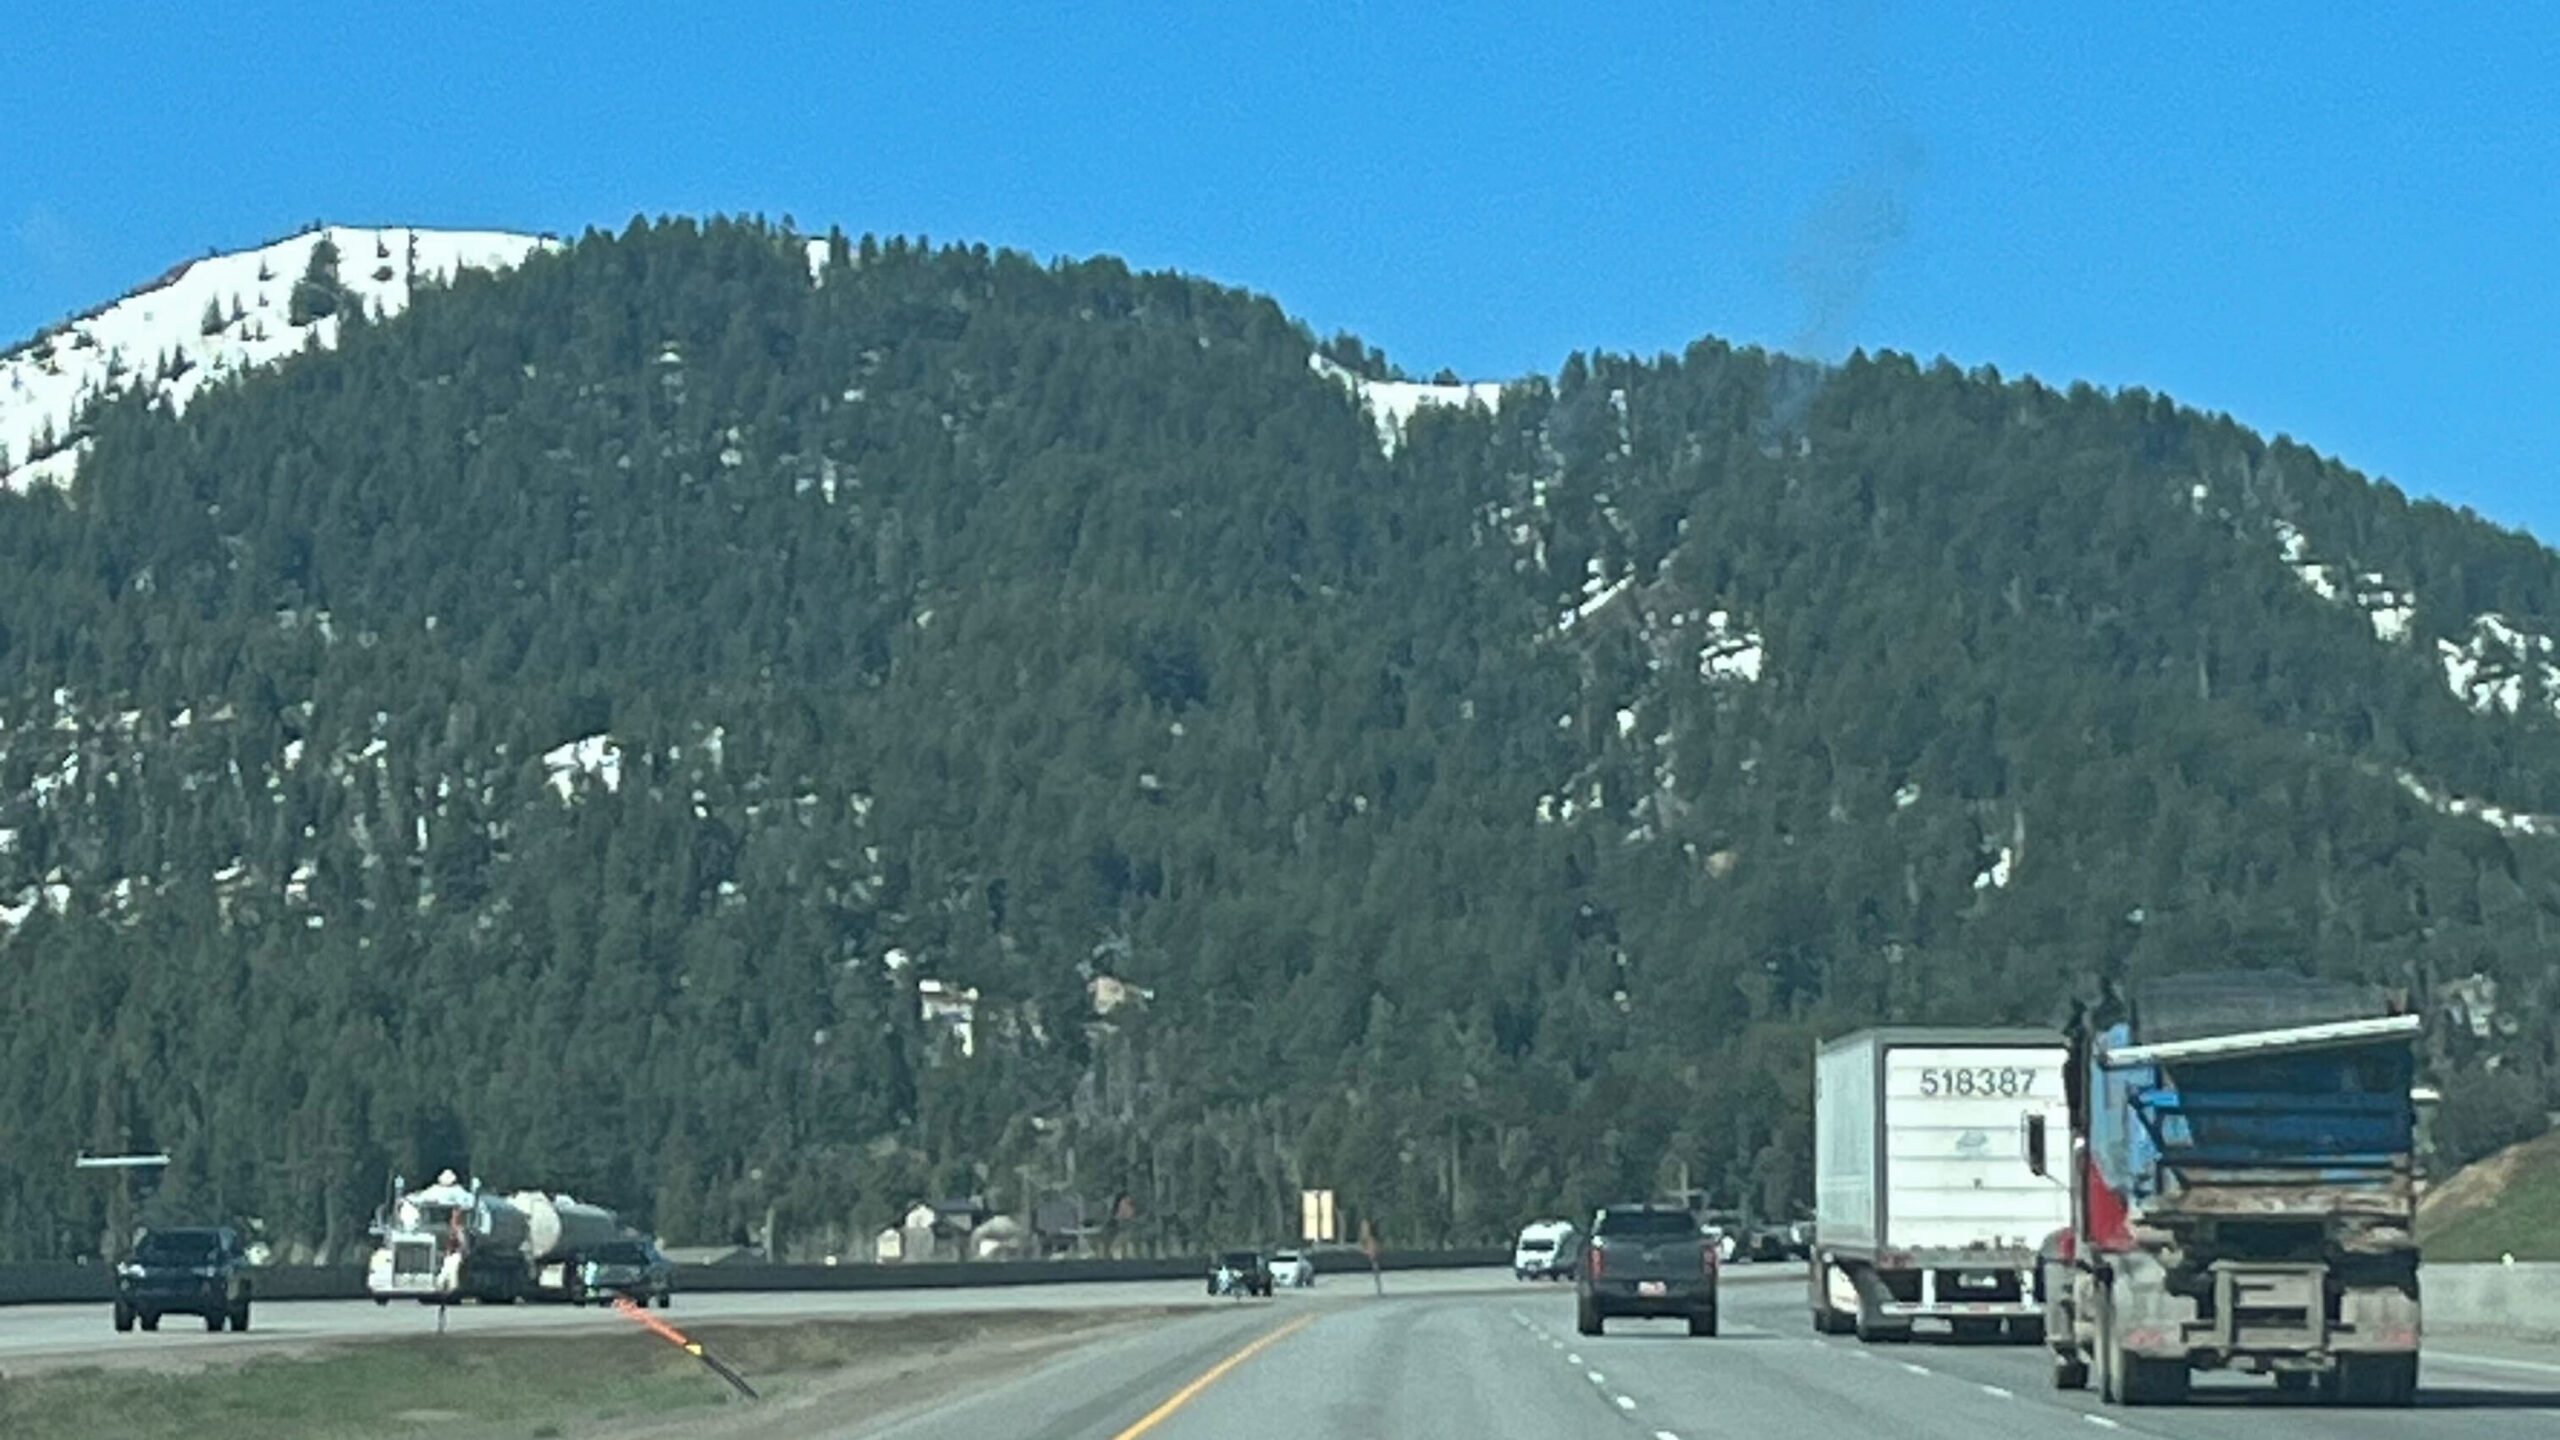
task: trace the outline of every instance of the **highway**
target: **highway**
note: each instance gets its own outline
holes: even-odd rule
[[[1676,1323],[1615,1321],[1601,1338],[1575,1335],[1569,1287],[1519,1284],[1501,1270],[1390,1274],[1386,1298],[1373,1298],[1365,1275],[1331,1275],[1314,1291],[1246,1301],[1208,1298],[1194,1282],[1120,1282],[983,1289],[679,1296],[670,1317],[681,1322],[772,1322],[995,1310],[1179,1310],[1161,1322],[1121,1327],[1031,1372],[839,1433],[843,1440],[1140,1440],[1274,1440],[1335,1436],[1428,1440],[1624,1436],[1631,1440],[1725,1440],[1813,1433],[1980,1440],[1987,1436],[2126,1437],[2130,1440],[2327,1440],[2331,1437],[2441,1437],[2445,1440],[2523,1440],[2560,1434],[2560,1347],[2431,1335],[2416,1409],[2360,1412],[2281,1400],[2265,1382],[2203,1378],[2189,1407],[2102,1409],[2089,1392],[2053,1392],[2040,1349],[1930,1341],[1875,1348],[1809,1333],[1795,1269],[1735,1267],[1726,1280],[1721,1338],[1691,1340]],[[432,1308],[359,1302],[299,1302],[262,1305],[250,1336],[213,1335],[177,1316],[157,1335],[112,1333],[104,1305],[0,1307],[0,1373],[107,1362],[186,1367],[346,1341],[428,1335],[437,1323]],[[596,1309],[456,1307],[446,1318],[453,1334],[560,1333],[629,1323]]]
[[[2347,1410],[2282,1400],[2265,1381],[2202,1379],[2189,1406],[2163,1409],[2101,1408],[2089,1392],[2053,1392],[2041,1350],[1920,1340],[1878,1349],[1810,1333],[1794,1273],[1737,1271],[1727,1282],[1720,1339],[1690,1339],[1675,1322],[1614,1322],[1602,1338],[1574,1334],[1570,1290],[1501,1281],[1372,1299],[1351,1285],[1186,1316],[1078,1351],[1029,1375],[857,1433],[864,1440],[955,1440],[1001,1434],[1033,1440],[1257,1440],[1345,1437],[1417,1440],[1626,1436],[1630,1440],[1723,1440],[1827,1434],[1941,1440],[2115,1435],[2135,1440],[2331,1440],[2336,1437],[2441,1437],[2445,1440],[2540,1440],[2560,1432],[2560,1351],[2451,1339],[2430,1344],[2418,1407],[2399,1411]]]

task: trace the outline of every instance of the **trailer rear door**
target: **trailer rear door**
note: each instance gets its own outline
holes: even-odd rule
[[[1885,1052],[1883,1099],[1886,1163],[1883,1246],[1899,1250],[1989,1247],[2033,1247],[2069,1221],[2068,1191],[2056,1180],[2031,1174],[2025,1162],[2022,1121],[2029,1112],[2046,1114],[2049,1134],[2069,1133],[2062,1077],[2068,1052],[2056,1044],[2028,1046],[1895,1045]]]

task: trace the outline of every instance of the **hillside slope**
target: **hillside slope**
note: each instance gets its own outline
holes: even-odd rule
[[[1762,1208],[1801,1198],[1812,1039],[1866,1020],[2040,1021],[2099,979],[2198,965],[2309,966],[2417,987],[2441,1011],[2432,1068],[2453,1083],[2492,1057],[2547,1092],[2560,894],[2560,733],[2542,655],[2560,608],[2550,552],[2157,397],[2052,388],[1879,355],[1828,371],[1706,341],[1673,358],[1583,357],[1499,391],[1415,385],[1248,294],[1119,266],[681,222],[599,237],[430,290],[388,322],[349,309],[336,344],[171,413],[136,397],[93,410],[76,480],[0,500],[0,987],[21,1024],[0,1037],[0,1148],[165,1145],[177,1158],[164,1204],[253,1215],[290,1254],[344,1254],[387,1173],[452,1165],[619,1202],[682,1241],[777,1225],[786,1249],[851,1250],[918,1193],[1082,1194],[1140,1246],[1284,1229],[1300,1184],[1329,1185],[1398,1239],[1485,1238],[1538,1211],[1694,1179]],[[115,1217],[74,1175],[0,1174],[0,1254],[76,1252]]]
[[[2552,1131],[2473,1162],[2430,1189],[2419,1211],[2420,1240],[2427,1259],[2438,1261],[2488,1261],[2510,1256],[2519,1261],[2560,1261],[2560,1131]]]

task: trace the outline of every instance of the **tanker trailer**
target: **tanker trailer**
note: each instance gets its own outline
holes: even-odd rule
[[[594,1249],[623,1237],[622,1226],[614,1211],[580,1202],[568,1195],[521,1190],[506,1198],[510,1207],[525,1217],[526,1233],[521,1245],[526,1269],[525,1293],[538,1299],[578,1301],[584,1259]]]

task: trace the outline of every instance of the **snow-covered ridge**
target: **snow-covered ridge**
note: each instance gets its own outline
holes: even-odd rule
[[[68,483],[85,443],[75,438],[80,415],[93,400],[106,395],[145,388],[180,410],[212,379],[277,362],[311,345],[334,346],[340,322],[332,314],[292,324],[291,295],[324,235],[337,248],[339,287],[370,315],[389,316],[407,308],[417,285],[445,281],[462,269],[510,269],[538,249],[557,248],[556,239],[512,232],[328,226],[263,246],[194,260],[134,292],[0,355],[0,491]]]
[[[1370,412],[1378,429],[1381,447],[1391,453],[1402,439],[1407,422],[1425,406],[1463,407],[1474,403],[1498,410],[1503,387],[1500,382],[1470,382],[1453,384],[1369,380],[1318,353],[1310,353],[1309,366],[1314,372],[1343,386]]]

